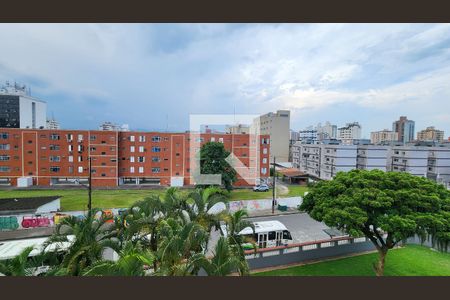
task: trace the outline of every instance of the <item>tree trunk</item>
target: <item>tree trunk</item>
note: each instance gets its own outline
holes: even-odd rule
[[[377,264],[374,264],[374,268],[376,275],[377,276],[379,277],[384,275],[384,270],[385,260],[386,254],[387,256],[388,249],[383,247],[379,251],[378,249],[379,255],[379,259]]]

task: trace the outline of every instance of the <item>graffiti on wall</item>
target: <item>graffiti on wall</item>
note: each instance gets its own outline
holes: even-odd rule
[[[0,217],[0,231],[3,230],[14,230],[19,228],[19,225],[18,220],[16,216],[7,216],[5,217]]]

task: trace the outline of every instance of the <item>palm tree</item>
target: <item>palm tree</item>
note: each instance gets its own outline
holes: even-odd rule
[[[161,221],[158,231],[161,237],[161,240],[158,248],[157,257],[160,263],[159,269],[156,274],[161,275],[177,276],[184,275],[191,275],[196,273],[194,262],[198,259],[198,254],[202,254],[205,250],[206,242],[209,236],[203,227],[197,223],[191,222],[184,224],[178,220],[170,217],[169,219]]]
[[[32,275],[32,270],[34,266],[30,263],[29,258],[30,253],[33,251],[33,247],[27,247],[21,251],[18,255],[11,259],[4,261],[0,262],[0,274],[7,276],[27,276]]]
[[[237,245],[231,245],[226,238],[220,237],[215,247],[214,256],[210,259],[208,259],[204,256],[197,259],[196,264],[199,268],[203,268],[208,276],[226,276],[234,272],[238,271],[240,275],[248,275],[249,271],[248,265],[246,260],[235,254],[238,252],[233,249]]]
[[[228,198],[223,190],[217,187],[209,187],[204,189],[197,189],[189,194],[188,198],[188,202],[190,201],[194,202],[188,208],[188,213],[191,221],[195,221],[201,225],[202,225],[209,233],[214,225],[217,230],[220,226],[220,222],[223,218],[224,212],[215,212],[211,209],[217,204],[221,203],[227,206],[228,202]]]
[[[68,275],[80,275],[85,268],[89,267],[102,258],[104,250],[108,248],[119,251],[119,241],[114,237],[118,235],[114,225],[106,222],[110,219],[104,215],[98,216],[99,210],[95,209],[87,214],[86,218],[82,219],[71,216],[63,219],[61,223],[56,226],[54,235],[47,240],[44,248],[51,244],[59,242],[71,242],[71,245],[67,249],[61,264],[58,269],[66,270]],[[68,238],[72,234],[74,237],[72,243]]]
[[[235,257],[239,258],[243,266],[248,266],[246,262],[245,254],[245,250],[242,244],[251,244],[255,252],[257,248],[254,238],[248,237],[243,236],[239,234],[243,229],[250,227],[254,234],[255,230],[255,227],[253,223],[243,219],[249,215],[245,210],[239,210],[234,213],[227,216],[225,220],[227,227],[227,241],[231,248],[234,253]],[[241,271],[240,269],[241,274],[243,274]]]
[[[129,241],[127,241],[119,252],[119,259],[116,261],[112,261],[102,260],[95,263],[82,274],[85,276],[141,276],[145,275],[145,266],[149,266],[153,264],[154,258],[153,254],[149,251],[144,250],[139,243],[135,244]]]

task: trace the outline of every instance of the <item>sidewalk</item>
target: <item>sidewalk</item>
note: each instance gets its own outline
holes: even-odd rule
[[[267,210],[260,210],[252,211],[248,212],[249,218],[263,217],[268,216],[278,216],[283,215],[298,214],[303,213],[298,210],[299,209],[293,208],[288,208],[287,211],[281,211],[277,209],[274,210],[274,212],[273,214],[271,209]]]

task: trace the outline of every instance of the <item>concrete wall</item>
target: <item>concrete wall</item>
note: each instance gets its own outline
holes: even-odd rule
[[[243,209],[247,210],[249,212],[260,210],[268,210],[272,208],[272,199],[264,199],[260,200],[249,200],[233,201],[229,202],[229,208],[230,212],[234,212]],[[302,197],[291,197],[287,198],[281,198],[277,199],[277,204],[284,205],[290,208],[296,208],[300,205],[302,201]]]
[[[331,239],[328,241],[323,241],[316,243],[304,243],[299,246],[291,247],[277,247],[282,249],[267,250],[263,252],[258,252],[256,255],[252,254],[246,254],[247,261],[251,270],[278,266],[291,264],[336,257],[362,252],[376,250],[372,243],[365,238],[349,239]]]

